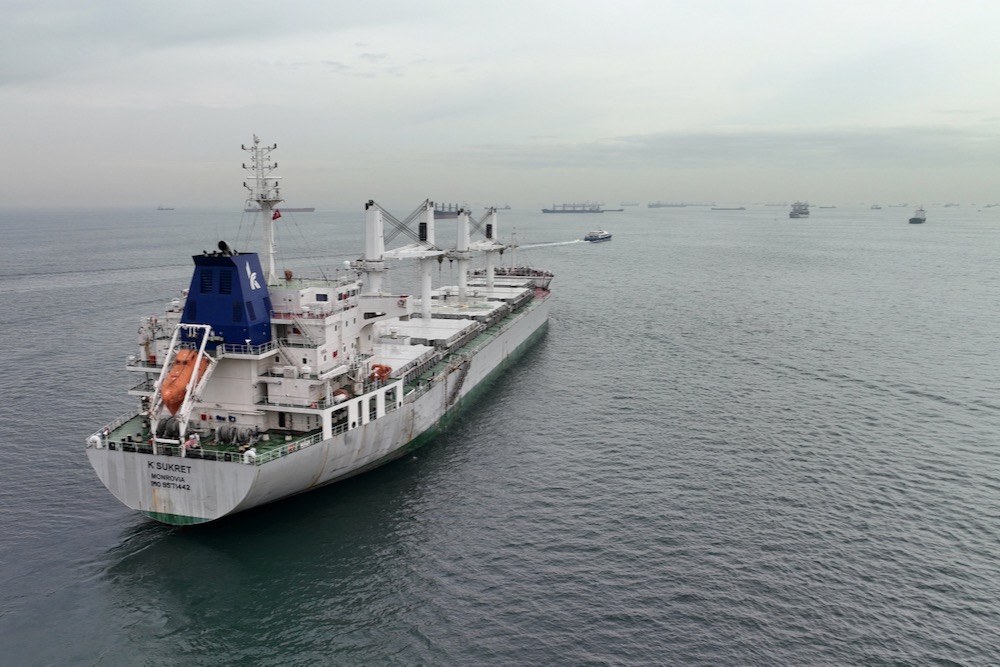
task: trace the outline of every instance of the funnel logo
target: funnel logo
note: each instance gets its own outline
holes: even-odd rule
[[[250,287],[253,290],[259,289],[261,286],[257,280],[257,276],[256,272],[251,271],[248,261],[245,265],[245,268]]]

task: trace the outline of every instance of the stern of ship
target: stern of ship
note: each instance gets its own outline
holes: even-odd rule
[[[253,486],[260,468],[252,463],[232,462],[138,453],[103,447],[89,447],[87,451],[90,462],[102,482],[117,499],[127,506],[163,523],[178,525],[191,525],[215,520],[233,512],[248,495]]]

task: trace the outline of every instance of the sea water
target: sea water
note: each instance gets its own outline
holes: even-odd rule
[[[984,665],[1000,663],[1000,353],[999,208],[929,207],[926,225],[908,225],[909,209],[817,208],[809,219],[790,220],[784,208],[748,205],[745,211],[628,208],[619,214],[542,215],[537,207],[501,212],[501,237],[517,231],[519,262],[556,271],[548,335],[449,430],[419,452],[358,478],[202,527],[177,528],[156,524],[119,504],[101,485],[85,458],[85,437],[134,405],[124,357],[136,353],[138,319],[160,311],[189,282],[192,256],[224,239],[239,250],[254,250],[249,218],[212,211],[4,211],[0,272],[0,649],[8,665]],[[363,212],[359,209],[283,216],[277,269],[333,276],[361,251]],[[611,243],[584,244],[583,234],[599,226],[614,234]],[[456,266],[445,260],[436,271],[435,283],[457,282]],[[413,294],[399,279],[408,269],[394,266],[393,287]]]

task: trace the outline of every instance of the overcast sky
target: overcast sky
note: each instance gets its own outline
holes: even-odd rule
[[[946,201],[983,203],[1000,200],[1000,0],[614,0],[310,1],[148,0],[0,0],[0,118],[4,135],[1,179],[8,204],[238,206],[243,200],[240,145],[256,134],[280,148],[276,153],[289,205],[352,208],[368,199],[414,206],[424,199],[524,205],[582,200],[757,202],[805,199],[818,203]]]

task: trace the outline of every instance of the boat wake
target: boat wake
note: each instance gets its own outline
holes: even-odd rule
[[[519,249],[523,249],[545,247],[568,245],[585,242],[581,239],[573,239],[575,240],[566,241],[546,242],[533,244],[529,244],[518,246]]]

